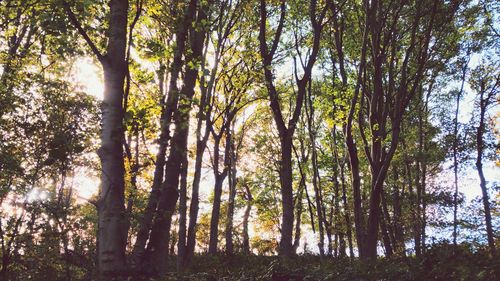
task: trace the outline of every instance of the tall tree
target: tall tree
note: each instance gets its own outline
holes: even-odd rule
[[[358,119],[359,131],[364,149],[364,154],[369,164],[370,174],[369,211],[365,229],[360,228],[362,235],[357,237],[364,240],[360,248],[360,257],[365,258],[374,258],[377,254],[378,231],[380,222],[381,211],[380,204],[384,184],[390,164],[398,146],[402,122],[405,111],[426,78],[430,66],[428,62],[435,57],[437,50],[436,46],[441,47],[446,38],[448,28],[447,24],[452,21],[460,3],[445,7],[444,3],[437,1],[433,1],[426,5],[420,1],[409,2],[398,5],[382,1],[365,2],[366,14],[365,20],[368,44],[365,66],[358,74],[358,81],[361,85],[360,108]],[[349,148],[351,159],[355,151]],[[355,196],[355,201],[359,201],[359,196]],[[431,38],[437,41],[431,44]],[[355,204],[355,209],[359,208],[359,204]],[[403,28],[402,23],[409,28]]]
[[[187,151],[187,141],[189,133],[189,120],[195,85],[198,77],[199,63],[202,57],[204,44],[207,32],[205,24],[207,20],[211,2],[204,3],[198,3],[196,14],[195,23],[188,33],[189,51],[186,57],[186,71],[184,75],[182,88],[179,94],[179,105],[174,114],[175,126],[175,131],[172,138],[168,159],[166,163],[164,180],[154,220],[149,237],[145,258],[145,265],[151,264],[151,269],[153,274],[163,276],[167,270],[167,266],[168,248],[170,236],[171,220],[178,198],[178,188],[182,165],[183,160]]]
[[[62,2],[69,19],[84,39],[102,66],[104,74],[104,92],[102,104],[101,129],[101,146],[98,152],[101,163],[101,185],[97,207],[99,220],[98,226],[97,251],[98,269],[103,278],[125,275],[127,270],[125,255],[125,250],[127,239],[128,220],[125,213],[124,198],[125,183],[124,178],[125,171],[124,166],[123,150],[124,130],[123,125],[124,107],[123,109],[125,79],[127,74],[127,60],[126,56],[127,42],[127,27],[129,11],[129,0],[114,0],[109,2],[109,22],[107,32],[107,45],[104,55],[89,36],[77,17],[73,12],[70,4],[66,1]]]
[[[280,178],[280,182],[282,202],[282,215],[281,230],[280,255],[287,257],[293,256],[293,221],[294,215],[293,192],[292,151],[293,137],[300,115],[307,87],[311,79],[312,70],[317,58],[319,52],[321,33],[324,26],[324,21],[327,9],[326,5],[318,11],[318,2],[314,0],[309,1],[309,18],[312,30],[311,45],[306,59],[302,57],[299,50],[298,55],[302,63],[303,70],[303,74],[300,79],[296,69],[295,76],[297,91],[293,110],[290,119],[286,120],[283,114],[280,96],[275,84],[275,79],[273,73],[273,63],[281,38],[285,22],[287,6],[286,1],[281,1],[279,6],[280,14],[277,27],[270,45],[267,40],[268,34],[267,28],[268,24],[268,17],[267,4],[265,0],[260,0],[260,7],[259,41],[260,45],[260,55],[262,60],[266,86],[270,101],[270,107],[272,111],[275,123],[278,130],[281,147]],[[298,51],[301,47],[297,39],[295,43]]]
[[[195,18],[198,0],[191,0],[181,7],[182,11],[176,22],[174,52],[169,71],[169,80],[166,100],[164,97],[163,88],[163,78],[162,67],[160,64],[160,88],[162,95],[160,104],[162,105],[160,121],[160,135],[158,139],[158,151],[156,155],[156,159],[152,185],[146,208],[142,217],[132,253],[132,267],[139,269],[146,249],[146,245],[160,198],[161,190],[161,186],[164,179],[165,171],[166,158],[169,141],[171,139],[170,130],[174,113],[177,109],[179,100],[179,93],[178,82],[181,71],[185,63],[183,60],[186,48],[188,37],[188,32]]]
[[[492,224],[492,220],[487,183],[483,169],[483,160],[486,146],[485,137],[488,125],[487,120],[487,112],[491,107],[499,104],[500,74],[498,70],[498,63],[489,64],[485,62],[472,71],[471,78],[471,87],[477,94],[479,110],[478,115],[478,125],[476,131],[476,148],[477,154],[475,163],[480,181],[480,185],[482,193],[482,197],[488,244],[492,255],[495,255],[496,250],[495,245],[495,237]]]

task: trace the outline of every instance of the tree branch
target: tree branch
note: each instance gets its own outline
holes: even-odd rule
[[[65,11],[70,21],[75,27],[85,40],[91,49],[94,54],[96,55],[98,60],[102,63],[104,63],[105,56],[102,54],[92,40],[86,32],[71,9],[70,5],[67,1],[63,0],[62,3]]]

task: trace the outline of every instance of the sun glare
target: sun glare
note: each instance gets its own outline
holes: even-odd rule
[[[104,84],[102,78],[102,72],[101,68],[97,65],[89,58],[79,58],[75,63],[74,73],[73,74],[77,83],[81,85],[83,89],[82,90],[88,94],[95,97],[101,101],[103,97],[104,88]]]
[[[84,171],[76,171],[73,181],[73,185],[78,195],[78,199],[89,200],[93,196],[97,194],[98,189],[100,181],[97,177],[90,175]]]

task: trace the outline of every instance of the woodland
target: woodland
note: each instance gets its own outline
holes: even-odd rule
[[[500,276],[499,233],[500,221],[500,3],[493,0],[0,0],[0,280],[263,280],[497,280]]]

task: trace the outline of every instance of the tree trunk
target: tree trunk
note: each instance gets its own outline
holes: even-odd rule
[[[413,223],[414,230],[415,252],[418,257],[422,254],[422,233],[421,235],[422,225],[421,221],[422,215],[422,206],[421,202],[423,201],[422,194],[422,167],[425,160],[423,155],[424,141],[423,114],[424,109],[420,107],[422,101],[419,101],[418,106],[419,110],[418,117],[418,154],[416,158],[416,200],[415,205],[416,215],[416,219]]]
[[[393,209],[394,211],[393,220],[393,224],[394,232],[395,240],[394,238],[395,243],[394,245],[396,253],[401,256],[406,256],[406,251],[404,243],[404,234],[402,218],[402,207],[400,201],[400,192],[398,187],[399,183],[398,182],[399,180],[396,166],[393,167],[394,181]]]
[[[344,165],[343,162],[340,166],[342,191],[342,196],[344,211],[344,218],[346,223],[347,235],[349,249],[349,253],[351,258],[354,258],[354,250],[352,238],[352,227],[351,220],[347,198],[347,193],[345,180],[344,171]]]
[[[388,211],[387,203],[385,199],[385,194],[382,190],[381,198],[382,210],[382,214],[380,222],[380,229],[382,234],[384,245],[386,257],[390,257],[393,255],[394,243],[393,235],[391,229],[391,224],[390,215]]]
[[[226,146],[230,146],[229,153],[229,179],[228,177],[229,185],[229,194],[228,207],[225,232],[226,236],[226,253],[231,256],[234,252],[233,239],[233,220],[235,207],[236,187],[237,183],[236,172],[236,163],[237,159],[236,154],[236,148],[234,143],[233,136],[234,132],[231,131],[228,125],[226,136]]]
[[[318,230],[319,234],[318,245],[320,256],[322,259],[324,255],[324,222],[322,206],[322,194],[319,177],[318,171],[317,158],[317,153],[315,133],[314,124],[313,122],[314,118],[314,111],[311,94],[310,83],[306,101],[307,101],[306,109],[307,123],[308,132],[311,144],[312,154],[312,159],[313,181],[313,186],[315,194],[316,212],[318,219]],[[330,234],[330,241],[331,239],[331,232]]]
[[[339,238],[339,245],[338,254],[341,258],[346,256],[346,246],[343,229],[341,221],[342,221],[340,207],[340,194],[338,176],[338,165],[334,172],[334,194],[332,202],[332,206],[330,214],[330,222],[327,229],[327,237],[331,237],[332,233],[332,226],[335,225],[336,227],[335,233]],[[331,254],[331,250],[329,248],[329,254]],[[332,223],[335,222],[335,224]]]
[[[457,94],[456,99],[456,104],[454,120],[454,126],[453,133],[454,137],[453,144],[453,162],[454,182],[454,186],[453,207],[454,205],[453,214],[453,243],[456,247],[457,243],[458,229],[458,147],[459,143],[458,124],[458,116],[460,108],[460,101],[463,91],[465,83],[466,75],[468,67],[469,57],[467,57],[466,62],[462,67],[461,84],[460,90]]]
[[[199,189],[201,178],[201,173],[203,157],[210,134],[210,127],[209,125],[212,108],[210,105],[206,110],[207,105],[211,99],[218,64],[215,65],[211,72],[211,77],[206,88],[201,88],[201,93],[200,110],[197,117],[197,122],[196,135],[197,139],[196,146],[196,152],[193,181],[192,184],[192,191],[189,212],[189,223],[188,228],[186,256],[184,262],[184,266],[188,265],[193,257],[196,244],[196,229],[199,207]],[[205,122],[204,134],[202,136],[202,127],[204,120]],[[216,52],[216,57],[219,55]],[[205,83],[199,83],[203,85]]]
[[[184,13],[183,18],[180,22],[176,32],[176,42],[175,46],[174,57],[170,67],[170,77],[167,100],[162,107],[162,114],[160,122],[161,124],[158,151],[156,155],[155,167],[153,181],[146,208],[142,217],[136,240],[132,254],[132,267],[134,268],[138,266],[144,254],[147,241],[148,240],[154,217],[160,198],[161,190],[160,190],[163,179],[166,160],[166,155],[170,133],[170,126],[173,114],[177,108],[179,96],[179,92],[177,84],[180,72],[183,66],[182,59],[186,46],[188,29],[195,17],[197,0],[191,0],[189,5]]]
[[[181,165],[186,154],[187,140],[189,129],[189,119],[190,101],[188,96],[181,96],[181,100],[180,105],[175,117],[176,130],[172,139],[172,143],[165,171],[165,180],[163,184],[157,210],[151,231],[145,257],[145,262],[151,264],[143,265],[144,270],[150,266],[151,273],[154,275],[163,275],[166,271],[169,244],[171,220],[176,204],[179,195],[177,190],[179,183],[179,178],[181,171]],[[184,87],[188,87],[189,83],[186,83]],[[192,85],[194,88],[194,78]]]
[[[210,231],[209,248],[208,253],[213,255],[217,254],[218,248],[217,250],[218,240],[218,228],[220,216],[220,207],[221,203],[222,187],[225,176],[217,175],[216,178],[214,188],[214,200],[212,208],[211,217],[210,227]]]
[[[187,184],[188,162],[188,158],[186,153],[182,162],[181,173],[180,178],[181,176],[179,195],[179,220],[178,235],[178,239],[177,264],[177,268],[180,272],[183,268],[183,262],[185,258],[186,250],[186,233],[187,211]]]
[[[282,202],[282,209],[283,213],[282,216],[281,229],[280,254],[286,257],[290,257],[294,255],[293,246],[293,226],[294,216],[293,193],[292,161],[292,138],[291,134],[287,134],[286,136],[281,138],[281,156],[280,175]]]
[[[245,254],[249,254],[250,252],[250,247],[248,229],[249,219],[252,206],[253,202],[253,198],[249,187],[245,182],[246,198],[247,202],[243,218],[243,253]]]
[[[364,257],[364,252],[365,234],[363,214],[362,208],[361,191],[361,179],[360,174],[359,161],[356,147],[351,132],[346,130],[345,136],[346,138],[346,143],[349,156],[349,160],[351,173],[351,182],[353,191],[354,211],[354,222],[356,239],[359,256],[360,258]]]
[[[212,207],[211,219],[210,226],[210,231],[209,248],[208,253],[213,255],[217,254],[218,236],[218,231],[220,216],[220,209],[223,183],[227,175],[228,169],[226,165],[224,165],[223,171],[219,173],[219,164],[220,156],[219,149],[221,138],[223,136],[214,134],[214,140],[213,165],[215,181],[214,188],[214,199]],[[228,158],[228,146],[225,149],[225,154],[224,158]]]
[[[484,142],[483,137],[485,129],[485,116],[488,103],[483,97],[484,93],[484,89],[481,89],[480,100],[480,120],[476,135],[477,149],[477,153],[476,166],[480,180],[480,185],[482,193],[482,198],[484,209],[485,220],[486,226],[488,243],[492,256],[494,256],[496,252],[495,245],[495,238],[492,225],[492,220],[490,207],[489,200],[488,189],[487,191],[486,181],[483,170],[482,157],[483,159]]]
[[[353,135],[352,128],[355,110],[359,97],[361,84],[366,62],[366,54],[368,35],[368,28],[366,25],[363,32],[363,39],[360,62],[357,76],[357,80],[353,98],[352,98],[346,123],[343,127],[345,142],[350,166],[351,176],[351,181],[353,192],[354,218],[355,232],[359,255],[360,259],[365,257],[365,226],[362,208],[361,187],[360,166],[357,148]],[[346,80],[345,75],[342,79],[345,87]]]
[[[421,229],[420,231],[421,237],[422,253],[425,253],[426,249],[426,226],[427,222],[426,209],[427,209],[426,190],[427,180],[426,182],[427,172],[427,165],[425,159],[422,164],[422,178],[421,182],[422,186],[421,191],[422,192],[421,199],[422,203],[421,212]]]
[[[303,177],[301,177],[298,194],[297,195],[295,199],[296,211],[295,233],[293,245],[294,251],[296,252],[300,244],[301,232],[301,220],[303,209],[303,205],[302,201],[304,189],[305,182]]]
[[[302,79],[296,76],[297,92],[294,104],[296,108],[290,113],[291,117],[286,124],[281,108],[279,95],[274,84],[274,76],[272,70],[272,64],[275,53],[278,47],[285,20],[287,6],[285,1],[281,1],[280,6],[280,17],[273,41],[270,49],[266,38],[267,20],[268,15],[265,0],[261,0],[259,7],[260,18],[259,21],[259,49],[262,60],[266,86],[270,102],[270,106],[277,129],[279,133],[281,149],[280,175],[280,183],[282,199],[282,208],[281,239],[279,247],[279,254],[284,257],[288,258],[294,256],[293,245],[293,226],[294,218],[292,157],[293,137],[301,112],[306,91],[306,86],[311,82],[311,72],[319,52],[321,32],[324,25],[323,20],[326,14],[328,5],[323,7],[319,16],[316,14],[317,8],[317,1],[311,1],[309,6],[310,14],[310,18],[313,30],[312,46],[307,60],[307,64],[303,66],[303,74]]]
[[[187,140],[189,132],[189,119],[194,89],[198,75],[198,69],[195,67],[188,67],[184,76],[183,87],[179,96],[179,105],[178,109],[175,113],[175,131],[172,138],[171,147],[165,170],[165,180],[162,186],[162,191],[159,202],[147,249],[147,257],[146,261],[151,263],[151,269],[153,274],[162,276],[166,273],[171,219],[177,200],[178,194],[177,190],[179,182],[179,177],[181,170],[181,164],[187,152]],[[188,64],[201,59],[206,33],[203,27],[197,30],[193,28],[189,36],[191,53],[185,58]],[[195,25],[199,25],[206,20],[207,16],[206,12],[208,8],[206,5],[202,5],[199,10]]]
[[[191,260],[194,253],[196,242],[196,226],[199,208],[199,187],[201,179],[201,172],[204,150],[205,152],[206,144],[208,139],[209,133],[208,129],[206,129],[203,139],[197,141],[196,154],[194,172],[191,195],[191,200],[189,210],[189,220],[187,240],[187,245],[185,261],[185,265],[189,264],[190,260]]]
[[[127,69],[125,58],[127,35],[128,0],[110,1],[110,12],[109,39],[107,49],[107,53],[102,62],[104,74],[104,92],[102,104],[101,137],[101,146],[98,152],[101,163],[101,186],[98,205],[98,245],[97,254],[99,274],[104,278],[118,277],[126,274],[126,267],[125,250],[127,239],[128,220],[125,213],[124,198],[124,191],[125,187],[124,178],[123,137],[124,139],[123,116],[124,83]]]

